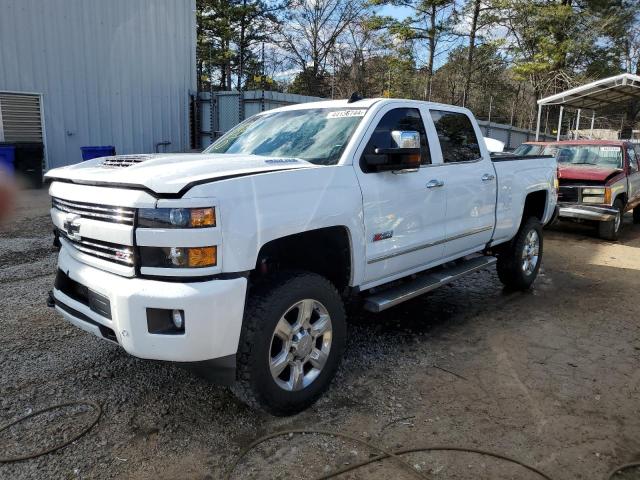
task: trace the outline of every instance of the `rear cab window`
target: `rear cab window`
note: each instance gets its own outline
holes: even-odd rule
[[[430,110],[431,117],[434,123],[441,149],[444,163],[454,163],[475,161],[481,159],[481,152],[478,138],[472,123],[468,116],[464,113],[439,110]]]

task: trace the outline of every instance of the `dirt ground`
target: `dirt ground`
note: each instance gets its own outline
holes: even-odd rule
[[[174,365],[131,358],[123,350],[65,323],[44,301],[54,279],[56,253],[53,249],[46,191],[24,193],[17,216],[0,233],[0,425],[35,410],[62,402],[86,399],[102,404],[103,416],[90,432],[68,447],[37,459],[0,465],[1,479],[39,478],[219,479],[242,448],[261,435],[291,428],[325,429],[344,432],[388,449],[440,444],[475,447],[510,455],[537,467],[555,480],[602,479],[613,466],[640,458],[640,228],[627,220],[621,240],[615,243],[598,240],[591,228],[564,225],[546,232],[543,271],[531,293],[506,293],[493,270],[485,271],[378,315],[362,313],[351,320],[347,350],[340,372],[328,394],[309,410],[290,418],[276,418],[247,409],[223,387],[211,385]],[[251,453],[235,472],[234,479],[308,479],[368,457],[372,452],[358,444],[315,435],[295,436],[269,441]],[[454,453],[416,453],[404,456],[430,479],[534,479],[539,477],[516,466],[474,454]],[[0,455],[34,452],[81,428],[89,416],[77,407],[38,417],[0,433]],[[414,478],[387,460],[341,476],[346,479]],[[639,470],[618,478],[640,478]]]

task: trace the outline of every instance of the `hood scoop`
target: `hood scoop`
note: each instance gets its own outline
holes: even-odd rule
[[[109,168],[122,168],[127,167],[141,163],[154,157],[153,155],[115,155],[117,156],[105,157],[101,164],[101,166]]]

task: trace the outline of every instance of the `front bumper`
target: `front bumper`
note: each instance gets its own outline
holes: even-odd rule
[[[559,213],[559,217],[563,218],[598,221],[611,221],[615,219],[617,214],[619,213],[617,209],[611,207],[601,206],[596,206],[577,204],[560,204]]]
[[[238,345],[243,315],[247,283],[246,278],[239,278],[188,283],[179,283],[124,277],[103,271],[79,262],[70,256],[63,247],[59,255],[58,268],[71,279],[95,294],[89,301],[78,301],[57,288],[52,291],[56,310],[71,323],[102,338],[117,342],[130,354],[140,358],[180,362],[205,362],[235,355]],[[185,332],[179,335],[155,334],[149,333],[147,323],[147,308],[166,309],[179,309],[184,311]]]

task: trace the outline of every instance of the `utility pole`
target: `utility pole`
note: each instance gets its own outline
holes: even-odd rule
[[[491,122],[492,104],[493,100],[493,96],[491,94],[490,99],[489,107],[488,120],[488,124],[492,123]]]
[[[331,93],[331,98],[334,99],[335,83],[336,66],[335,57],[332,60],[332,74]]]
[[[556,141],[558,141],[560,140],[562,124],[563,115],[564,111],[564,107],[562,106],[560,106],[560,108],[558,124],[557,136]]]

